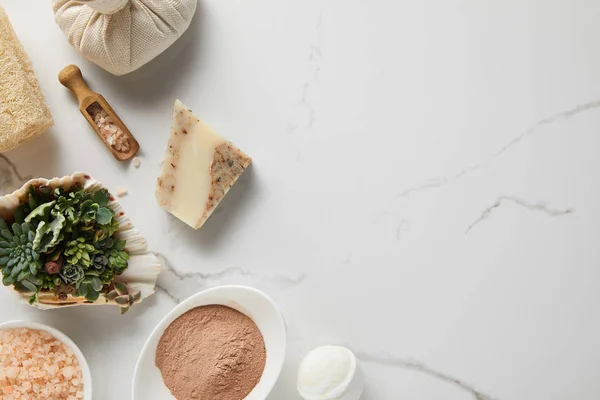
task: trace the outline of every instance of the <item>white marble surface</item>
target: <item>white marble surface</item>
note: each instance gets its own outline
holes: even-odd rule
[[[4,4],[33,62],[57,123],[46,136],[0,157],[0,182],[34,176],[52,177],[83,169],[111,187],[125,186],[130,194],[122,200],[133,220],[166,264],[157,294],[122,318],[114,308],[39,311],[11,302],[5,291],[0,292],[0,320],[27,318],[48,323],[70,334],[90,360],[97,399],[128,398],[137,355],[153,327],[176,302],[204,288],[225,283],[251,284],[268,292],[280,304],[289,325],[289,355],[285,371],[269,400],[296,400],[295,375],[301,355],[317,344],[344,343],[363,359],[367,380],[366,400],[425,399],[463,400],[600,399],[599,361],[600,246],[600,2],[589,0],[426,0],[413,2],[385,0],[204,0],[189,32],[160,58],[129,76],[115,78],[77,56],[55,25],[48,0],[4,0]],[[254,163],[206,226],[197,233],[167,215],[154,203],[154,185],[169,131],[172,101],[178,97],[207,122],[254,157]],[[142,167],[116,163],[79,114],[74,97],[56,81],[59,70],[69,63],[79,63],[92,89],[102,92],[142,143]]]

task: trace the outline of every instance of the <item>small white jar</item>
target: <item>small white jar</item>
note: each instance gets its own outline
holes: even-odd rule
[[[356,357],[349,349],[339,346],[321,346],[308,353],[301,363],[298,374],[297,388],[301,396],[306,400],[359,400],[363,392],[364,386],[364,377]]]

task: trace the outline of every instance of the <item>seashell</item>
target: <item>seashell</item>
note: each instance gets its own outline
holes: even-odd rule
[[[135,228],[129,218],[124,212],[122,207],[113,195],[108,205],[114,212],[119,225],[118,238],[127,242],[125,247],[130,257],[127,269],[120,275],[116,276],[114,282],[121,282],[127,285],[130,293],[141,292],[141,301],[155,292],[155,287],[158,276],[162,268],[160,261],[153,253],[148,251],[146,241]],[[89,175],[82,172],[77,172],[72,175],[48,180],[43,178],[33,179],[24,184],[21,188],[10,194],[0,197],[0,217],[6,220],[12,219],[16,210],[28,197],[28,188],[33,185],[69,189],[75,186],[79,186],[88,191],[96,191],[100,189],[108,189],[101,183],[92,179]],[[39,301],[30,305],[40,309],[51,309],[82,305],[113,305],[120,306],[113,300],[108,300],[103,293],[96,301],[92,302],[83,297],[67,295],[66,299],[59,299],[57,295],[52,292],[40,292],[38,296]],[[28,303],[31,293],[22,293],[15,290],[11,290],[22,301]]]

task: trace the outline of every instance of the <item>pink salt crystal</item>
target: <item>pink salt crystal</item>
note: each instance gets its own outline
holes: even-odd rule
[[[83,398],[82,387],[82,372],[71,349],[47,332],[27,329],[9,329],[0,331],[0,399],[5,400],[24,399],[22,400],[40,399],[67,400],[69,393],[82,394],[73,398],[78,399]],[[64,371],[66,375],[61,374],[52,378],[47,374],[51,369]],[[5,379],[8,374],[16,377],[12,378]],[[70,373],[71,377],[67,378]]]

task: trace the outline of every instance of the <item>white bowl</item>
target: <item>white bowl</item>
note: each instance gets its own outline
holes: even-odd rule
[[[39,323],[21,320],[16,320],[0,323],[0,330],[18,328],[26,328],[28,329],[46,331],[62,342],[72,350],[76,357],[82,371],[83,381],[84,400],[92,400],[92,379],[90,370],[87,362],[83,354],[76,344],[66,335],[58,330],[49,326]]]
[[[137,362],[134,374],[133,391],[133,400],[171,400],[175,399],[163,382],[162,376],[155,362],[156,348],[161,337],[168,326],[176,319],[184,313],[196,307],[207,305],[224,305],[232,308],[250,317],[256,324],[264,339],[267,354],[265,368],[259,382],[244,400],[262,400],[266,399],[276,382],[283,366],[286,350],[286,329],[283,317],[278,308],[271,298],[264,293],[254,288],[241,286],[221,286],[205,290],[190,297],[177,306],[165,316],[151,334],[144,346]]]

